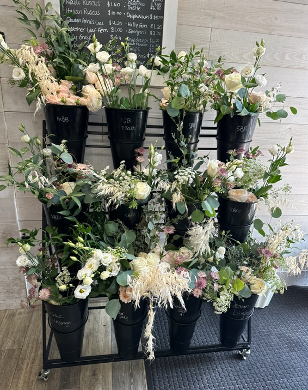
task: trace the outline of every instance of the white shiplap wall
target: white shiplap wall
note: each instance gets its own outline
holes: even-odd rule
[[[269,156],[267,148],[276,142],[285,143],[292,135],[296,151],[288,159],[290,166],[284,168],[284,182],[292,185],[294,193],[290,197],[291,204],[284,212],[285,218],[292,219],[302,225],[308,232],[308,165],[307,161],[308,137],[308,115],[307,111],[308,99],[308,1],[302,0],[279,1],[275,0],[261,0],[255,2],[228,0],[178,0],[176,51],[186,50],[194,43],[199,47],[203,47],[209,59],[217,58],[221,53],[225,56],[227,63],[239,69],[244,65],[253,61],[252,50],[256,40],[265,39],[267,51],[262,60],[263,70],[267,75],[270,87],[281,81],[284,87],[282,91],[288,96],[287,103],[298,108],[298,116],[291,115],[282,122],[274,122],[265,117],[261,128],[256,128],[253,145],[259,145],[267,160]],[[15,264],[17,253],[6,248],[4,241],[10,236],[17,236],[19,228],[32,228],[40,225],[41,211],[40,205],[30,194],[16,193],[12,188],[0,193],[1,214],[0,223],[0,284],[2,292],[0,299],[0,309],[19,307],[19,299],[24,298],[25,292],[23,277],[19,274]],[[20,134],[18,127],[22,121],[32,135],[41,133],[42,114],[36,115],[35,122],[33,116],[34,106],[29,107],[24,99],[25,91],[11,88],[6,81],[11,74],[11,69],[1,64],[0,69],[0,174],[6,174],[8,158],[7,146],[21,147]],[[0,6],[0,25],[10,47],[16,48],[19,43],[28,36],[23,27],[15,18],[15,7],[12,0],[2,0]],[[111,163],[110,151],[100,149],[87,149],[85,157],[99,169]],[[150,115],[152,123],[160,123],[161,114],[153,102]],[[210,125],[214,117],[214,112],[206,112],[204,116],[204,124]],[[93,143],[102,141],[91,135],[88,142]],[[103,113],[97,113],[93,119],[97,121],[101,120]],[[44,0],[31,0],[32,5],[38,2],[43,6]],[[215,146],[215,140],[207,140],[208,146]],[[211,153],[211,157],[215,159],[215,153]]]

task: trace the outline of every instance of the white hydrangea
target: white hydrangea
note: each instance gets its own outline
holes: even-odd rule
[[[185,168],[181,168],[178,170],[176,172],[174,176],[176,181],[179,185],[191,185],[193,182],[195,178],[195,172],[192,167],[189,167]]]

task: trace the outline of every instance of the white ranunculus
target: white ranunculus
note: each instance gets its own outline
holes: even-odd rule
[[[148,70],[144,65],[141,65],[139,68],[138,72],[140,76],[144,77]]]
[[[154,59],[154,65],[157,66],[162,66],[162,61],[161,63],[160,57],[156,56]]]
[[[16,261],[17,266],[21,267],[25,267],[33,265],[32,264],[28,257],[24,254],[20,255]]]
[[[208,162],[207,173],[212,178],[216,176],[218,169],[218,164],[221,162],[218,160],[211,160]]]
[[[23,135],[21,138],[22,141],[26,143],[29,143],[30,141],[30,137],[27,135]]]
[[[149,271],[148,263],[146,258],[142,257],[138,257],[132,261],[131,262],[130,264],[133,270],[134,271],[140,273]]]
[[[84,299],[90,294],[91,290],[91,286],[87,285],[80,285],[75,289],[74,294],[75,298],[80,299]]]
[[[199,85],[199,90],[201,93],[205,93],[208,89],[208,87],[203,83]]]
[[[98,72],[100,69],[100,65],[97,63],[90,63],[86,69],[83,71],[88,71],[94,73]]]
[[[153,157],[153,160],[155,167],[159,165],[160,164],[161,164],[163,156],[161,156],[163,155],[157,152],[156,151]]]
[[[223,247],[219,247],[216,252],[216,257],[220,259],[223,259],[225,254],[225,248]]]
[[[243,87],[242,83],[241,82],[241,74],[239,73],[231,73],[233,74],[226,75],[224,80],[227,88],[230,92],[236,92]]]
[[[102,63],[106,63],[109,59],[110,58],[110,54],[109,53],[105,51],[100,51],[102,52],[97,52],[96,56],[97,60],[98,60]]]
[[[99,51],[102,46],[103,45],[97,42],[96,46],[94,46],[94,43],[92,43],[86,47],[90,50],[90,52],[94,54],[98,52],[99,52]]]
[[[77,278],[80,280],[82,280],[86,277],[90,276],[92,274],[92,270],[88,268],[83,268],[79,270],[78,270],[77,274]]]
[[[127,56],[128,61],[133,62],[135,62],[137,59],[137,54],[133,53],[128,53]]]
[[[82,92],[81,90],[83,97],[87,99],[89,96],[91,92],[95,91],[95,87],[92,85],[86,85],[82,87]]]
[[[258,86],[263,87],[267,84],[267,79],[262,75],[256,75],[255,78],[255,80],[258,85]]]
[[[94,88],[88,93],[87,100],[87,108],[92,112],[96,112],[100,110],[102,106],[102,100],[100,92],[96,90],[93,86],[94,85],[88,85],[88,87],[90,86]],[[97,84],[96,82],[95,87]],[[108,81],[110,80],[105,80]]]
[[[23,80],[25,78],[25,74],[23,70],[23,69],[16,67],[13,69],[12,76],[14,80]]]
[[[143,182],[137,182],[136,186],[135,187],[136,195],[136,199],[140,200],[144,200],[145,199],[149,196],[151,192],[151,188],[147,183]]]
[[[261,46],[253,50],[253,55],[256,57],[261,57],[263,54],[264,56],[264,54],[266,50],[267,49]]]
[[[155,253],[149,253],[147,256],[147,262],[148,266],[152,267],[157,266],[160,262],[160,257]]]
[[[268,148],[269,153],[273,156],[276,156],[277,155],[279,151],[279,147],[277,145],[273,145],[269,150]]]
[[[126,75],[131,76],[134,72],[135,70],[133,68],[129,67],[126,67],[121,69],[121,74],[125,76]]]
[[[171,95],[171,91],[170,87],[165,87],[162,89],[161,90],[163,94],[165,99],[170,99]]]
[[[62,184],[62,189],[67,193],[65,194],[70,195],[73,191],[76,185],[76,183],[74,182],[66,182]]]
[[[241,75],[245,78],[251,77],[253,74],[255,70],[253,66],[251,65],[247,65],[240,71]]]
[[[107,271],[103,271],[100,275],[100,277],[102,280],[106,280],[110,275],[111,274]]]
[[[102,66],[102,70],[104,74],[111,74],[113,72],[114,68],[115,67],[111,64],[106,64]]]
[[[244,173],[242,169],[243,168],[238,168],[234,171],[233,175],[235,179],[236,178],[241,179],[243,177]]]
[[[43,155],[46,157],[50,157],[52,153],[51,149],[45,148],[42,150]]]
[[[180,59],[186,56],[187,52],[183,51],[180,51],[177,56],[178,58],[179,59]]]

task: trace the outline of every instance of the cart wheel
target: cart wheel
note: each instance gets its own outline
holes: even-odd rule
[[[43,370],[39,372],[38,377],[38,379],[44,380],[45,382],[48,381],[48,375],[50,374],[50,370],[44,370],[43,368]]]
[[[238,350],[238,354],[241,356],[242,360],[246,360],[247,356],[250,355],[251,352],[250,349],[243,349],[239,351]]]

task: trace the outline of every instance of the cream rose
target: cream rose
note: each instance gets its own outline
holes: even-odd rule
[[[246,78],[250,77],[254,74],[255,68],[251,65],[246,65],[241,71],[241,75]]]
[[[25,74],[23,70],[20,68],[15,67],[13,70],[12,75],[13,79],[16,80],[23,80],[25,78]]]
[[[106,74],[111,74],[113,72],[114,68],[115,67],[111,64],[106,64],[102,66],[103,73]]]
[[[106,63],[109,59],[110,58],[110,54],[109,53],[105,51],[100,51],[102,52],[98,52],[96,55],[97,60],[98,60],[102,63]]]
[[[85,74],[85,78],[88,82],[90,84],[95,84],[98,80],[97,75],[94,73],[87,70]]]
[[[73,191],[76,185],[76,183],[74,182],[66,182],[62,184],[62,189],[67,193],[65,194],[70,195]]]
[[[160,257],[155,253],[149,253],[147,256],[147,262],[148,266],[153,267],[157,266],[160,262]]]
[[[267,79],[262,75],[256,75],[255,78],[255,80],[258,85],[258,86],[263,87],[267,84]]]
[[[218,164],[221,162],[218,160],[211,160],[208,162],[207,173],[212,178],[216,176],[218,169]]]
[[[144,200],[145,199],[150,195],[151,191],[151,187],[146,183],[142,182],[138,182],[135,187],[136,195],[136,199],[140,200]]]
[[[128,53],[127,56],[128,61],[133,62],[135,62],[137,59],[137,54],[133,53]]]
[[[262,102],[261,103],[266,100],[267,97],[265,93],[263,92],[254,92],[254,91],[249,94],[249,100],[248,98],[249,103],[254,104],[258,102]]]
[[[240,202],[246,202],[247,199],[249,195],[249,193],[247,190],[243,189],[232,189],[228,191],[228,198],[233,201]]]
[[[233,74],[226,75],[224,80],[227,88],[230,92],[236,92],[243,87],[242,83],[241,82],[241,74],[239,73],[231,73]]]
[[[85,85],[87,86],[83,86],[82,89],[82,95],[85,97],[83,98],[88,98],[90,93],[91,92],[95,90],[95,87],[92,85]]]
[[[130,263],[133,270],[134,271],[139,273],[146,272],[149,270],[148,267],[148,263],[146,258],[142,257],[138,257],[135,259]]]
[[[250,285],[250,289],[253,294],[262,295],[267,291],[267,287],[263,280],[256,277],[251,277],[249,280]]]
[[[170,87],[165,87],[162,89],[161,90],[163,94],[165,99],[167,99],[167,100],[171,98],[171,91]]]

